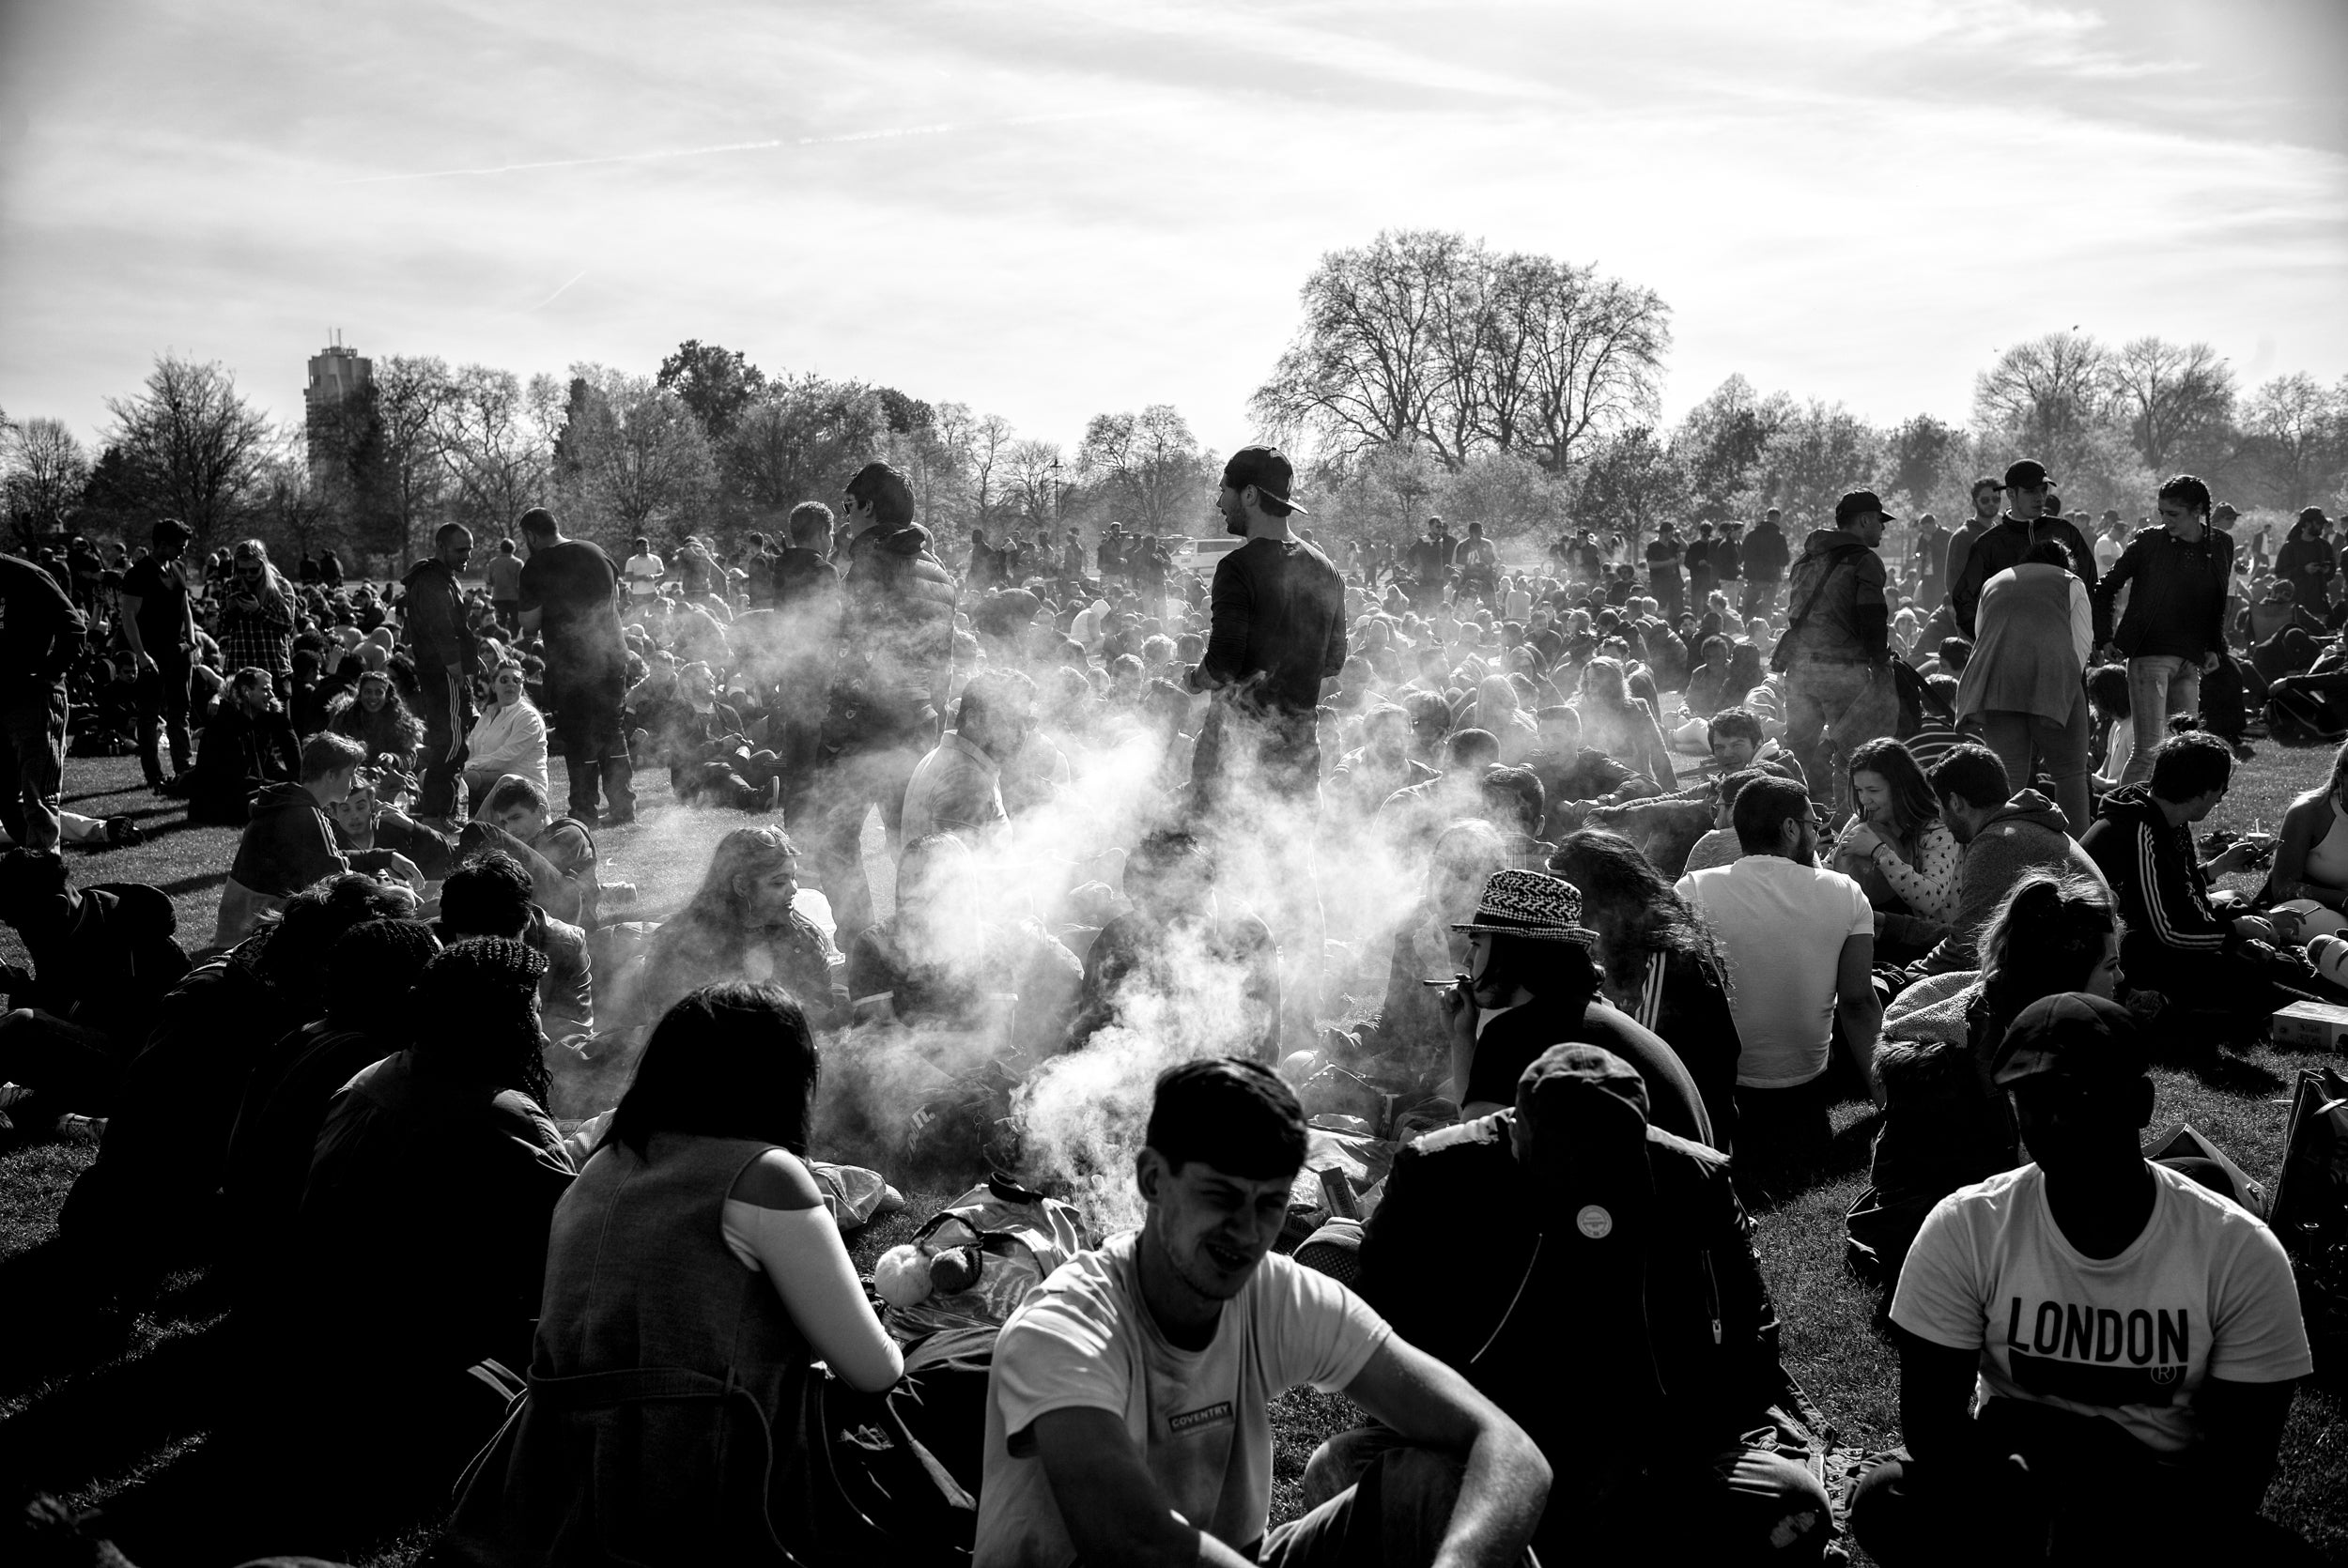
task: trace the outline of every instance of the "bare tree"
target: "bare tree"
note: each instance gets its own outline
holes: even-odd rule
[[[549,484],[550,420],[558,416],[560,402],[550,377],[534,377],[528,390],[513,372],[472,363],[451,376],[430,421],[435,449],[454,493],[454,504],[460,516],[481,530],[505,535],[516,531],[521,514],[543,500]]]
[[[2309,376],[2302,373],[2270,379],[2252,393],[2244,409],[2244,428],[2265,469],[2276,502],[2290,509],[2313,502],[2338,485],[2348,461],[2348,395],[2337,395]],[[2341,394],[2348,394],[2348,382],[2342,382]]]
[[[1089,423],[1077,452],[1076,469],[1089,480],[1098,483],[1140,531],[1154,534],[1171,530],[1185,498],[1195,499],[1202,478],[1198,443],[1180,412],[1172,405],[1157,404],[1134,412],[1096,415]]]
[[[1653,418],[1663,355],[1669,346],[1668,309],[1652,291],[1598,276],[1592,269],[1529,254],[1497,254],[1460,235],[1433,230],[1383,233],[1370,246],[1328,254],[1302,289],[1305,322],[1250,406],[1259,421],[1277,432],[1313,435],[1343,456],[1408,438],[1455,469],[1478,451],[1523,451],[1558,474],[1568,470],[1592,437]]]
[[[372,389],[380,435],[379,503],[407,550],[421,554],[425,528],[440,506],[449,487],[448,469],[440,446],[447,407],[456,392],[446,362],[438,357],[390,356],[376,361]]]
[[[1976,376],[1973,415],[1985,431],[2017,443],[2025,451],[2047,461],[2059,475],[2104,410],[2110,390],[2110,355],[2093,336],[2070,331],[2051,332],[2004,350],[1991,367]]]
[[[611,540],[650,532],[661,525],[685,523],[707,501],[716,480],[716,468],[701,421],[675,392],[657,386],[652,379],[591,364],[573,366],[574,387],[583,381],[589,391],[581,412],[578,397],[564,435],[564,454],[573,464],[590,516],[604,521]]]
[[[858,466],[880,449],[887,432],[878,397],[871,387],[807,375],[769,381],[734,416],[733,427],[720,453],[725,483],[734,494],[754,507],[771,515],[813,498],[836,498]]]
[[[2148,335],[2132,341],[2111,356],[2108,377],[2118,412],[2124,414],[2135,448],[2155,473],[2166,474],[2184,465],[2181,454],[2191,449],[2212,459],[2226,441],[2232,418],[2234,391],[2232,372],[2207,343],[2181,345]]]
[[[1007,491],[1026,525],[1044,528],[1054,520],[1061,475],[1061,450],[1058,443],[1038,439],[1024,439],[1012,442],[1002,454],[1007,475]]]
[[[0,417],[0,456],[6,457],[5,478],[0,480],[0,504],[19,532],[28,537],[61,530],[80,501],[90,474],[91,463],[80,441],[60,419],[35,417],[18,424]]]
[[[1776,504],[1795,522],[1828,526],[1835,501],[1847,489],[1872,484],[1879,454],[1879,439],[1867,424],[1839,403],[1830,406],[1814,399],[1772,434],[1756,464],[1754,486],[1743,500],[1748,511]]]
[[[259,462],[250,516],[252,528],[282,560],[309,554],[313,549],[333,542],[339,500],[314,473],[308,458],[310,434],[305,425],[294,425],[276,433]]]
[[[116,426],[108,438],[122,453],[142,511],[150,516],[173,515],[187,523],[200,542],[235,528],[251,500],[270,438],[269,423],[238,393],[233,375],[216,362],[197,362],[168,355],[159,358],[143,392],[133,398],[106,400]]]

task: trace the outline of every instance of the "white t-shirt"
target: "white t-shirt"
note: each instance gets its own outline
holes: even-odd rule
[[[1392,1330],[1349,1288],[1278,1253],[1267,1254],[1241,1295],[1225,1304],[1214,1339],[1205,1350],[1186,1353],[1166,1343],[1142,1299],[1135,1255],[1139,1233],[1125,1233],[1061,1266],[1012,1313],[996,1343],[991,1372],[975,1568],[1064,1568],[1075,1556],[1033,1444],[1032,1423],[1047,1412],[1072,1407],[1104,1409],[1119,1417],[1168,1502],[1184,1519],[1238,1550],[1251,1547],[1267,1530],[1273,1454],[1268,1408],[1271,1400],[1300,1383],[1335,1392],[1352,1381]]]
[[[1981,1352],[1979,1391],[2111,1420],[2155,1452],[2183,1454],[2201,1438],[2191,1401],[2206,1378],[2266,1384],[2308,1376],[2313,1366],[2287,1255],[2266,1224],[2234,1203],[2166,1166],[2152,1166],[2159,1188],[2145,1231],[2117,1257],[2083,1258],[2063,1237],[2046,1203],[2043,1174],[2034,1162],[1958,1191],[1935,1206],[1907,1257],[1890,1314],[1893,1322],[1933,1344]]]
[[[649,596],[657,592],[658,581],[666,568],[657,554],[649,554],[628,557],[622,569],[628,581],[631,594],[638,597]]]
[[[1721,940],[1732,1012],[1740,1040],[1737,1083],[1745,1088],[1796,1087],[1824,1071],[1830,1060],[1840,956],[1846,938],[1874,934],[1874,913],[1858,883],[1841,873],[1771,854],[1746,854],[1725,867],[1689,873],[1676,890],[1700,910]]]

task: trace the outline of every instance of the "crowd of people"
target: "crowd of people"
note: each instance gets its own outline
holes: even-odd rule
[[[1583,531],[1513,570],[1478,525],[1331,559],[1281,453],[1244,447],[1221,473],[1217,548],[1143,533],[933,535],[905,474],[877,461],[766,537],[609,554],[534,507],[491,549],[452,522],[394,585],[350,579],[332,552],[289,577],[250,539],[193,565],[177,520],[97,577],[0,557],[0,676],[6,680],[0,914],[25,949],[0,1025],[0,1108],[24,1138],[79,1117],[101,1136],[58,1222],[86,1315],[124,1323],[192,1260],[216,1266],[256,1391],[221,1421],[273,1479],[272,1527],[332,1550],[358,1527],[462,1492],[433,1561],[1516,1562],[1523,1558],[1815,1562],[1846,1523],[1883,1563],[2095,1560],[2125,1545],[2305,1551],[2256,1517],[2308,1344],[2285,1253],[2220,1168],[2142,1159],[2158,1057],[2258,1033],[2277,1006],[2347,996],[2297,945],[2348,902],[2348,750],[2268,838],[2198,838],[2256,734],[2266,682],[2340,660],[2325,518],[2311,508],[2274,562],[2239,560],[2206,484],[2176,476],[2131,537],[2065,514],[2035,461],[1974,484],[1971,518],[1885,561],[1885,503],[1856,488],[1799,542],[1783,516],[1666,528],[1638,549]],[[1844,1498],[1825,1462],[1829,1424],[1787,1370],[1747,1207],[1816,1178],[1845,1103],[1878,1108],[1871,1183],[1848,1215],[1851,1265],[1889,1292],[1906,1446]],[[1112,1196],[1140,1224],[1076,1253],[972,1340],[891,1331],[842,1238],[876,1211],[838,1161]],[[213,931],[181,932],[161,890],[79,877],[60,793],[69,736],[115,727],[193,822],[238,828]],[[1114,1171],[1056,1163],[1037,1086],[1118,1060],[1140,1072]],[[1364,1419],[1313,1453],[1301,1516],[1273,1527],[1271,1399],[1299,1384],[1343,1393]],[[604,871],[651,768],[671,787],[636,832],[710,855],[683,907],[662,913]],[[924,1461],[850,1506],[827,1433],[845,1422]],[[1380,1148],[1380,1179],[1309,1202],[1331,1134]],[[2256,899],[2212,888],[2272,860]]]

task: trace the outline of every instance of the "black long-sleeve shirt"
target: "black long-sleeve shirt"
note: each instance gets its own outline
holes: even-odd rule
[[[0,683],[11,686],[30,685],[48,686],[61,682],[80,654],[86,638],[86,622],[53,576],[40,566],[18,557],[0,555]]]
[[[2234,543],[2231,535],[2206,527],[2198,540],[2186,541],[2157,526],[2139,530],[2110,572],[2092,587],[2096,641],[2113,641],[2129,657],[2168,655],[2196,659],[2225,647],[2225,607],[2233,567]],[[2123,585],[2135,584],[2115,638],[2111,623],[2112,607]]]
[[[1211,630],[1203,658],[1192,677],[1193,689],[1248,688],[1262,705],[1292,715],[1310,715],[1318,708],[1322,680],[1341,673],[1347,647],[1342,578],[1320,549],[1303,541],[1258,538],[1225,556],[1216,565],[1210,596]]]

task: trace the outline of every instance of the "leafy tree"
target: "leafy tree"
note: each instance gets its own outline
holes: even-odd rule
[[[688,339],[662,361],[654,381],[658,388],[674,392],[696,416],[710,443],[721,442],[731,432],[738,417],[759,396],[766,382],[763,372],[749,363],[742,352]]]
[[[1719,388],[1690,410],[1670,442],[1688,471],[1696,519],[1717,521],[1732,516],[1738,497],[1752,487],[1755,471],[1769,438],[1795,414],[1793,400],[1783,392],[1761,396],[1742,374],[1732,374]]]
[[[1913,515],[1939,510],[1945,520],[1960,524],[1969,512],[1956,508],[1956,499],[1970,495],[1970,481],[1979,475],[1974,441],[1966,431],[1926,414],[1920,414],[1882,433],[1880,470],[1888,475],[1885,498]]]
[[[1689,476],[1676,456],[1650,426],[1639,425],[1601,440],[1587,466],[1571,508],[1571,517],[1579,526],[1623,533],[1633,546],[1662,522],[1685,515],[1690,494]]]
[[[935,412],[930,404],[915,399],[892,387],[882,387],[875,391],[888,432],[899,435],[910,435],[933,426],[935,421]]]
[[[718,454],[724,491],[761,521],[777,521],[800,502],[815,498],[834,504],[857,469],[881,450],[886,426],[882,401],[872,389],[851,382],[835,382],[811,375],[770,382],[744,411]]]
[[[2293,510],[2337,492],[2348,458],[2348,379],[2336,389],[2327,389],[2309,375],[2303,373],[2270,379],[2252,393],[2244,407],[2244,426],[2265,483],[2263,487],[2272,503]]]
[[[1441,513],[1446,469],[1433,452],[1420,443],[1404,441],[1366,449],[1340,464],[1333,464],[1316,472],[1317,489],[1328,493],[1330,505],[1316,508],[1314,522],[1328,529],[1328,537],[1345,537],[1404,544],[1421,535],[1428,516]]]
[[[236,528],[251,501],[270,435],[266,420],[238,392],[233,375],[217,363],[160,357],[140,395],[106,401],[115,423],[109,439],[121,452],[138,511],[149,519],[168,515],[185,521],[201,542]]]
[[[307,453],[314,432],[301,425],[277,432],[259,461],[249,524],[279,560],[287,561],[336,542],[342,531],[338,522],[348,498],[336,493],[336,486],[315,470]]]
[[[1878,441],[1873,429],[1839,403],[1830,406],[1815,399],[1784,422],[1765,445],[1741,509],[1750,514],[1774,504],[1796,523],[1828,526],[1835,501],[1847,489],[1871,485],[1878,459]]]
[[[594,364],[573,366],[572,395],[560,446],[562,465],[590,525],[599,525],[607,544],[691,524],[709,499],[718,472],[700,419],[679,394],[646,378]]]
[[[17,424],[0,418],[0,458],[5,458],[4,478],[0,478],[0,507],[20,534],[27,539],[62,530],[80,505],[92,468],[82,444],[61,420],[35,417]]]

